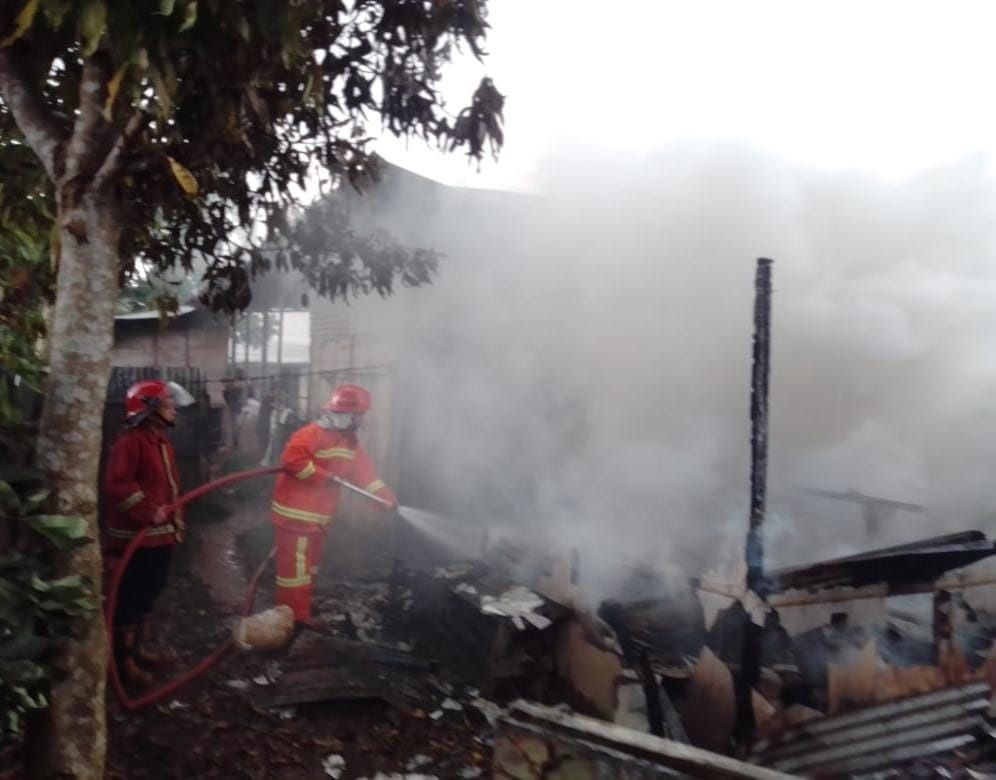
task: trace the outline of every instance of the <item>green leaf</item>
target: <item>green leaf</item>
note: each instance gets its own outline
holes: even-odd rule
[[[43,612],[54,613],[60,613],[74,617],[84,616],[92,611],[92,605],[88,600],[82,599],[65,600],[61,599],[51,598],[37,601],[37,608]]]
[[[44,12],[50,24],[53,28],[57,28],[61,26],[66,15],[73,4],[73,0],[43,0],[43,6]]]
[[[27,507],[29,512],[36,510],[44,504],[52,493],[49,489],[42,489],[33,493],[26,498]]]
[[[168,16],[172,15],[175,4],[175,0],[160,0],[158,15]]]
[[[104,0],[88,0],[84,6],[81,13],[80,28],[83,41],[83,56],[88,57],[95,53],[106,28],[107,18],[107,8]]]
[[[30,660],[36,659],[56,643],[52,640],[35,634],[29,629],[23,629],[11,638],[0,644],[0,659],[5,660],[25,659]]]
[[[191,0],[186,7],[183,21],[178,31],[181,33],[193,27],[197,20],[197,0]]]
[[[13,686],[18,686],[40,681],[45,678],[44,669],[40,665],[25,659],[20,660],[0,661],[0,680]]]
[[[11,45],[26,33],[30,29],[39,6],[39,0],[28,0],[15,19],[15,23],[14,30],[0,41],[0,47],[6,47]]]
[[[86,543],[89,539],[87,537],[87,523],[83,518],[59,515],[36,515],[25,518],[26,525],[45,537],[61,550],[68,550]]]
[[[32,587],[41,592],[49,592],[67,589],[78,589],[83,587],[83,581],[81,575],[70,575],[68,576],[54,580],[43,580],[36,576],[32,578]]]
[[[23,510],[21,502],[13,488],[6,482],[0,480],[0,509],[6,517],[19,517]]]
[[[40,691],[35,691],[34,695],[26,689],[22,687],[18,687],[14,689],[19,695],[25,707],[29,709],[42,709],[45,705],[45,698]]]

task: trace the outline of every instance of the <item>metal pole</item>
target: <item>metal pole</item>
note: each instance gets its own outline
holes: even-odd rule
[[[265,308],[262,313],[261,332],[261,365],[260,376],[267,377],[268,359],[269,325],[269,308]],[[266,386],[266,382],[264,378],[264,387]]]
[[[251,329],[251,312],[246,312],[243,318],[244,346],[244,352],[243,359],[246,379],[250,379],[249,364],[249,357]]]
[[[277,341],[277,374],[280,375],[283,362],[283,345],[284,329],[285,309],[282,302],[278,314]]]

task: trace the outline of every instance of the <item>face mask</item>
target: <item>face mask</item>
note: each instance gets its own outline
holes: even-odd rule
[[[358,426],[359,422],[356,415],[344,413],[339,413],[328,411],[324,411],[318,421],[318,424],[323,428],[332,430],[345,431],[355,430]]]

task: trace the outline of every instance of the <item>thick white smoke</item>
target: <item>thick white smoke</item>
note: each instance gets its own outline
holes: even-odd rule
[[[480,524],[515,524],[580,551],[583,568],[607,577],[632,561],[673,562],[692,575],[739,551],[747,520],[748,400],[754,263],[759,255],[775,258],[771,400],[769,563],[787,565],[944,531],[991,525],[996,424],[990,404],[996,385],[992,338],[996,328],[996,189],[989,169],[975,160],[895,183],[858,175],[804,172],[746,149],[686,146],[637,160],[599,159],[568,153],[550,162],[535,196],[449,190],[393,174],[358,212],[412,243],[436,246],[448,255],[435,286],[383,302],[362,302],[359,321],[387,336],[403,363],[399,375],[402,488],[431,507]],[[867,540],[859,508],[802,493],[808,487],[862,492],[927,505],[926,515],[898,514],[879,539]]]

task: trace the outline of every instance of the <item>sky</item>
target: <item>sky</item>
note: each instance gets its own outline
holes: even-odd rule
[[[453,107],[465,104],[482,76],[491,76],[506,97],[506,145],[498,162],[487,160],[480,169],[458,155],[442,155],[420,142],[381,138],[377,150],[391,161],[448,184],[514,190],[541,190],[550,160],[581,149],[605,156],[624,148],[630,157],[678,143],[737,142],[811,169],[864,171],[895,180],[968,157],[987,167],[996,150],[996,48],[991,44],[996,25],[996,4],[980,1],[892,1],[705,0],[675,3],[668,0],[491,0],[489,56],[483,64],[468,55],[455,62],[442,85]]]

